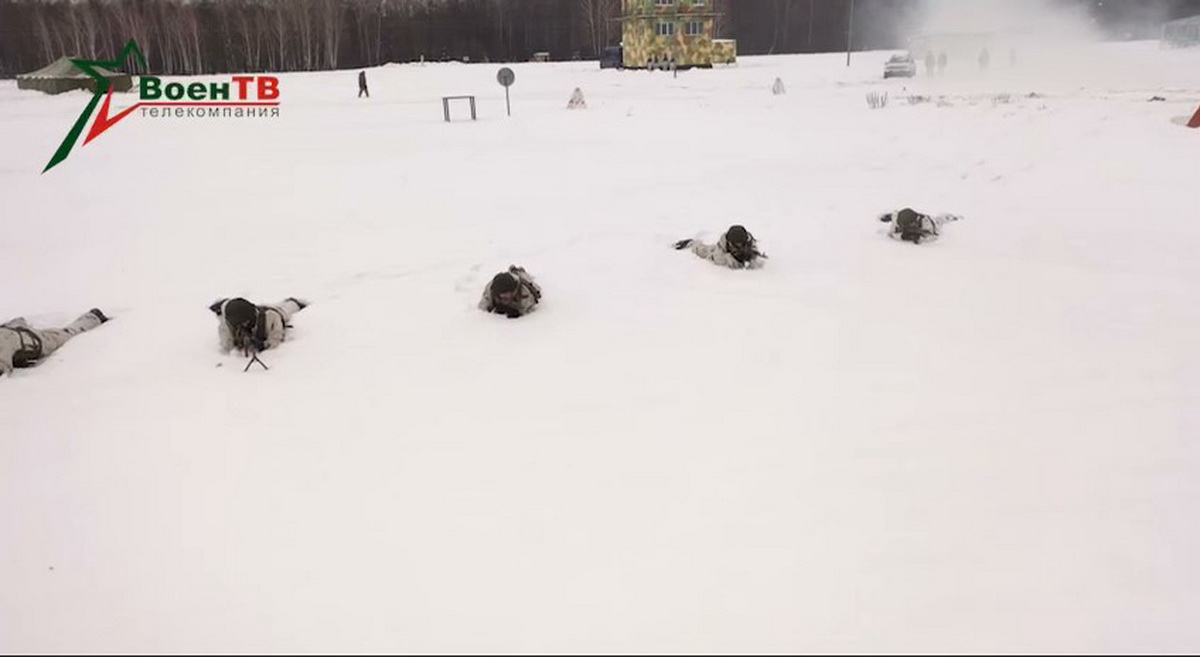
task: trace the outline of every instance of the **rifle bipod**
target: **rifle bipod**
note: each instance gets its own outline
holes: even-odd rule
[[[248,371],[252,365],[256,362],[261,365],[264,370],[269,370],[269,368],[260,360],[257,351],[249,353],[250,359],[243,371],[244,373]]]

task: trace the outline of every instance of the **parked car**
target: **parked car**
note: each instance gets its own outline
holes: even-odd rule
[[[897,77],[913,77],[916,73],[916,64],[910,54],[900,54],[898,55],[893,55],[885,64],[884,78]]]
[[[600,58],[600,66],[602,69],[607,68],[612,68],[623,69],[623,52],[621,46],[611,46],[604,49]]]

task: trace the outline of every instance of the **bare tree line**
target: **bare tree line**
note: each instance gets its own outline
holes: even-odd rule
[[[620,41],[621,0],[0,0],[0,78],[36,69],[63,55],[99,59],[111,58],[132,37],[145,53],[150,73],[169,74],[319,70],[373,66],[387,62],[468,58],[472,61],[527,61],[534,52],[549,52],[552,59],[591,58]],[[716,14],[717,36],[736,38],[740,54],[824,52],[845,49],[850,0],[708,0]],[[922,0],[855,0],[854,49],[902,47],[902,39],[895,29],[901,17]],[[1086,5],[1100,24],[1129,21],[1133,3],[1096,3],[1092,0],[1052,0],[1057,3]],[[1144,0],[1149,6],[1137,10],[1163,19],[1200,13],[1200,0]]]
[[[0,0],[0,78],[38,68],[63,55],[103,60],[118,52],[129,38],[135,39],[145,55],[150,73],[179,75],[232,72],[329,70],[417,60],[526,61],[536,52],[549,52],[552,59],[592,58],[621,39],[622,0]],[[736,38],[742,54],[829,51],[844,46],[848,0],[708,0],[716,16],[716,36]],[[887,13],[918,0],[858,0],[858,14]],[[863,43],[870,43],[870,30],[863,30]]]
[[[0,0],[0,76],[7,77],[37,68],[65,55],[94,59],[113,57],[130,38],[137,40],[151,73],[180,75],[251,71],[305,71],[372,66],[391,61],[466,59],[473,61],[525,61],[535,52],[550,52],[554,59],[593,58],[607,45],[619,43],[620,0]]]

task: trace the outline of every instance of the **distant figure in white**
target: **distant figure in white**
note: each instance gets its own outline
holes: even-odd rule
[[[938,75],[941,76],[945,74],[945,71],[948,61],[947,55],[945,51],[942,51],[938,56],[937,64],[938,68]]]
[[[932,216],[916,212],[910,208],[904,208],[897,211],[884,214],[879,217],[880,221],[891,224],[888,234],[893,239],[919,244],[936,240],[940,236],[941,228],[944,224],[960,220],[960,216],[949,214],[941,214]]]
[[[930,77],[934,76],[936,72],[936,65],[937,63],[936,58],[932,50],[926,51],[925,60],[926,75]]]
[[[786,93],[786,90],[781,78],[777,77],[774,82],[771,90],[774,95],[782,95]]]
[[[688,239],[680,240],[673,245],[676,250],[690,248],[693,253],[716,264],[734,269],[756,269],[763,266],[763,259],[768,257],[759,251],[754,237],[742,225],[733,225],[720,237],[716,244],[706,244],[698,240]]]
[[[580,88],[576,87],[573,92],[569,100],[567,107],[569,109],[586,109],[587,107],[583,94]]]
[[[32,367],[64,345],[68,340],[109,320],[99,309],[91,309],[62,329],[33,329],[24,318],[18,317],[0,325],[0,375],[12,374],[14,368]]]
[[[226,352],[236,348],[248,356],[253,353],[276,347],[284,341],[291,326],[290,321],[294,314],[307,307],[308,303],[291,297],[275,305],[255,305],[245,298],[220,299],[208,307],[219,319],[218,335],[221,349]]]

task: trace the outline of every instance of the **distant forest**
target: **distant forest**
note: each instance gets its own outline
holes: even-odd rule
[[[535,52],[548,52],[553,60],[594,59],[604,47],[620,42],[620,0],[0,0],[0,78],[39,68],[63,55],[100,59],[115,56],[128,39],[135,38],[146,56],[149,72],[160,74],[192,74],[255,71],[295,71],[341,69],[420,60],[528,61]],[[712,0],[717,13],[717,37],[737,38],[739,54],[845,51],[852,0]],[[900,47],[894,29],[899,17],[917,5],[920,0],[854,0],[854,50]],[[1091,1],[1085,0],[1054,0],[1061,3],[1087,4],[1099,23],[1128,21],[1131,8],[1153,5],[1157,16],[1200,14],[1200,0]]]

